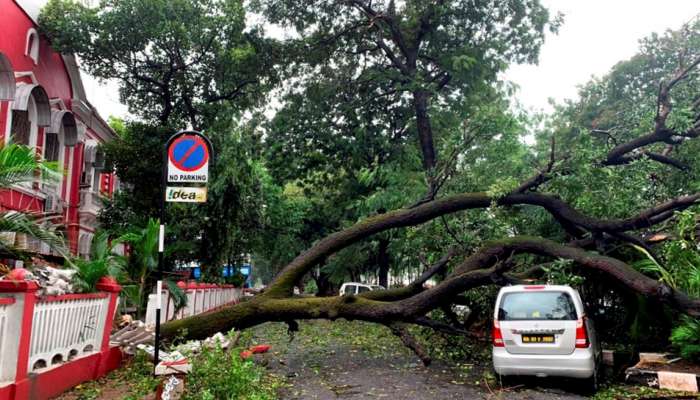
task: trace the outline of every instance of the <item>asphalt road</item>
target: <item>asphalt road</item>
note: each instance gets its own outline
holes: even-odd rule
[[[280,324],[267,324],[255,330],[253,340],[258,343],[271,343],[274,350],[259,361],[265,363],[275,374],[285,377],[288,385],[282,392],[282,399],[292,400],[381,399],[402,400],[431,399],[530,399],[534,400],[579,399],[587,398],[575,392],[575,382],[560,380],[520,380],[505,387],[484,378],[484,365],[458,369],[439,362],[425,367],[393,337],[374,337],[364,338],[358,331],[364,326],[345,325],[346,332],[337,332],[329,321],[317,321],[297,334],[296,338],[290,342],[287,336],[279,333],[287,327]]]

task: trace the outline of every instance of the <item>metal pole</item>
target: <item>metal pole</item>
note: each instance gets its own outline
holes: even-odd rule
[[[159,361],[160,330],[162,299],[162,282],[164,258],[165,224],[165,217],[167,176],[168,146],[172,138],[164,144],[163,155],[161,180],[161,185],[159,227],[158,256],[158,262],[156,274],[157,283],[156,286],[157,291],[155,317],[155,334],[154,357],[154,374]]]
[[[157,282],[156,288],[157,292],[155,321],[156,319],[155,334],[154,363],[154,373],[159,360],[160,332],[160,328],[162,301],[162,285],[164,262],[165,221],[166,211],[166,197],[168,178],[168,151],[171,144],[175,139],[183,135],[188,134],[199,136],[206,142],[208,152],[210,159],[213,155],[213,147],[209,139],[200,132],[187,130],[177,132],[168,139],[163,148],[162,170],[161,179],[160,214],[159,224],[158,263],[156,274]]]

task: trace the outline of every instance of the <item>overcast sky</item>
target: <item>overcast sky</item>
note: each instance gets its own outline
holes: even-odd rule
[[[594,75],[603,75],[618,61],[630,58],[637,51],[639,39],[653,32],[662,32],[669,28],[676,29],[700,13],[700,1],[696,0],[541,0],[554,13],[561,11],[565,14],[565,21],[558,35],[549,35],[543,47],[538,65],[514,66],[504,76],[521,87],[517,97],[523,106],[537,110],[549,111],[548,98],[558,101],[576,96],[576,86],[584,83]],[[88,76],[83,77],[89,101],[95,105],[103,117],[113,116],[128,116],[127,107],[120,103],[116,84],[112,82],[102,84]]]

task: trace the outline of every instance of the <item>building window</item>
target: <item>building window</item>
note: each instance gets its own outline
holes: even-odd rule
[[[31,123],[29,119],[29,111],[12,110],[12,117],[11,132],[13,143],[28,145],[30,144],[31,128]]]
[[[39,57],[39,36],[37,32],[34,28],[30,28],[27,33],[26,42],[25,55],[31,57],[35,65],[39,64],[38,63]]]
[[[44,159],[48,161],[59,161],[60,153],[59,155],[60,145],[58,134],[54,133],[46,133],[46,142],[44,152]]]

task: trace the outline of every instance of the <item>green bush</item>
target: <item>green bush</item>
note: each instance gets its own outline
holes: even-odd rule
[[[225,352],[220,348],[206,349],[193,360],[193,370],[187,377],[186,391],[182,400],[271,400],[276,398],[275,392],[276,384],[271,377],[267,376],[264,369],[253,362],[241,360],[238,351]]]
[[[673,345],[679,352],[683,358],[691,360],[700,361],[700,319],[696,319],[683,315],[681,325],[673,329],[670,339]]]

